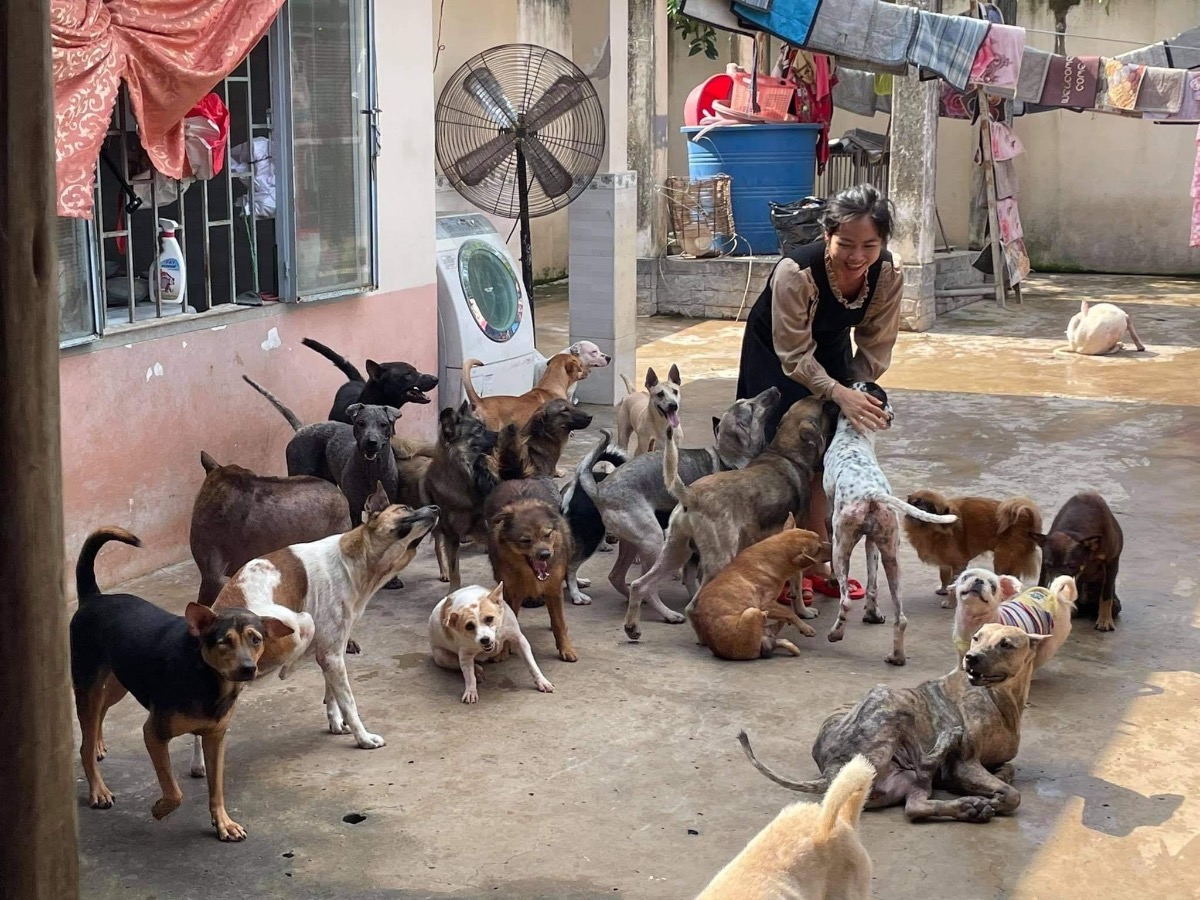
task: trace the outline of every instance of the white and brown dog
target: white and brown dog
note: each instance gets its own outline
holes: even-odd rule
[[[617,446],[636,455],[665,447],[668,426],[675,431],[677,440],[683,439],[679,419],[681,383],[678,367],[672,364],[666,381],[660,381],[654,369],[648,367],[645,380],[645,391],[636,391],[625,376],[621,376],[627,388],[627,395],[618,405],[616,414]],[[630,447],[631,436],[637,438],[634,447]]]
[[[823,485],[831,511],[833,555],[832,570],[840,589],[840,605],[837,619],[828,635],[830,641],[841,641],[851,605],[848,585],[851,554],[861,538],[866,542],[867,579],[863,621],[874,625],[886,622],[877,607],[878,567],[881,558],[889,586],[894,613],[892,653],[885,660],[895,666],[905,665],[904,633],[907,625],[900,593],[898,556],[900,527],[897,515],[899,511],[922,521],[938,524],[949,524],[957,521],[957,516],[931,514],[893,496],[891,486],[878,464],[874,450],[875,436],[873,430],[861,434],[844,415],[839,415],[836,433],[825,454]],[[858,382],[851,387],[879,399],[890,425],[894,415],[886,394],[877,384]]]
[[[438,506],[426,506],[415,510],[403,505],[390,505],[382,484],[378,484],[364,507],[361,525],[343,534],[333,535],[314,542],[292,545],[246,563],[222,589],[213,608],[240,607],[285,623],[295,632],[284,638],[269,638],[258,665],[258,679],[276,670],[285,679],[301,660],[314,655],[326,679],[325,702],[329,731],[334,734],[352,733],[359,747],[372,750],[386,745],[383,737],[369,732],[360,718],[350,684],[344,657],[347,639],[375,593],[410,563],[421,540],[437,524]],[[198,777],[205,772],[198,738],[190,771]]]
[[[611,362],[611,356],[602,352],[599,346],[592,341],[583,340],[575,342],[558,353],[563,354],[570,354],[576,356],[589,369],[607,367]],[[533,386],[537,385],[546,371],[548,359],[535,351],[534,358],[534,373]],[[576,396],[577,382],[570,385],[568,389],[568,399],[573,403],[577,403]]]
[[[553,692],[554,686],[543,674],[534,659],[530,645],[520,629],[518,619],[504,599],[502,584],[490,590],[481,586],[473,585],[459,589],[441,600],[432,611],[429,621],[429,635],[433,661],[440,667],[452,670],[461,670],[466,685],[461,702],[471,704],[478,702],[477,681],[483,681],[483,671],[476,661],[480,656],[486,659],[506,658],[509,652],[515,647],[528,668],[538,690],[545,693]]]
[[[1066,575],[1058,576],[1047,587],[1031,586],[1026,589],[1016,577],[996,574],[984,568],[970,568],[961,573],[952,587],[957,601],[952,638],[961,661],[970,648],[972,638],[983,625],[993,623],[1018,627],[1030,634],[1046,637],[1036,645],[1035,668],[1040,668],[1053,657],[1072,631],[1072,613],[1079,595],[1074,577]]]
[[[1139,352],[1146,349],[1137,334],[1130,316],[1116,305],[1105,303],[1092,304],[1084,300],[1078,313],[1070,319],[1066,332],[1068,347],[1058,349],[1084,355],[1105,355],[1118,352],[1124,348],[1121,339],[1127,332]]]

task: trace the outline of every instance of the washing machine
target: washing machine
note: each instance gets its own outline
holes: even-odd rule
[[[466,397],[462,387],[462,363],[472,357],[485,364],[472,370],[472,383],[480,396],[517,395],[529,390],[534,380],[535,338],[529,302],[520,278],[518,266],[490,221],[480,213],[439,213],[436,220],[436,247],[438,290],[439,394],[441,407],[457,404]]]

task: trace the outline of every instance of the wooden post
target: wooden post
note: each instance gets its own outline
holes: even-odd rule
[[[56,270],[54,227],[55,158],[49,0],[0,3],[0,498],[0,576],[3,580],[0,625],[0,691],[4,712],[0,736],[0,794],[8,805],[0,823],[0,896],[5,900],[75,900],[78,896],[78,868],[66,604],[63,591],[63,540],[59,402],[59,309],[55,290]]]
[[[1002,308],[1006,308],[1006,295],[1004,273],[1004,259],[1001,234],[999,229],[998,208],[990,126],[991,121],[985,91],[981,88],[976,91],[981,110],[979,118],[980,125],[979,132],[982,156],[990,235],[996,303]]]

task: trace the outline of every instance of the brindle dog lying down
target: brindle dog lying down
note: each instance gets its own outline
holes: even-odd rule
[[[757,760],[744,730],[738,737],[751,763],[769,779],[791,790],[824,794],[842,767],[859,754],[866,756],[878,772],[866,808],[879,808],[903,804],[909,820],[939,818],[970,822],[987,822],[997,814],[1012,814],[1020,804],[1020,793],[1010,785],[1020,738],[1020,721],[1028,695],[1038,641],[1046,639],[1011,626],[987,623],[978,630],[960,667],[947,675],[912,688],[896,689],[884,685],[874,686],[854,708],[837,712],[824,721],[811,753],[822,775],[809,782],[794,782],[777,775]],[[930,799],[935,788],[963,795],[953,800]]]

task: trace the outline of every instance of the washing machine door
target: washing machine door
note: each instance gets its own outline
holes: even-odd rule
[[[478,327],[493,342],[506,342],[517,333],[524,313],[524,299],[516,271],[509,256],[486,241],[474,239],[463,242],[458,259],[458,274],[467,305]]]

